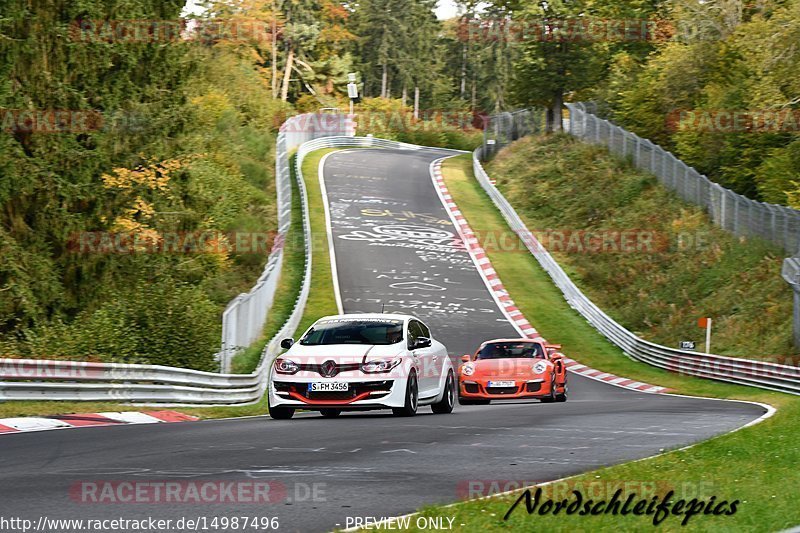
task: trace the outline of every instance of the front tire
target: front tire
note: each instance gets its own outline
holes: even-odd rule
[[[563,393],[557,393],[555,401],[560,403],[565,402],[567,401],[567,397],[568,391],[566,381],[564,384],[564,388]]]
[[[399,408],[392,408],[393,414],[396,416],[410,417],[416,415],[418,404],[418,380],[415,372],[412,372],[409,376],[406,390],[404,406]]]
[[[277,407],[269,407],[269,413],[270,417],[277,420],[287,420],[292,418],[295,413],[295,409],[291,407]]]
[[[325,408],[327,409],[322,409],[321,408],[320,413],[323,418],[334,418],[338,417],[341,413],[342,411],[341,409],[331,408]]]
[[[453,372],[449,371],[445,385],[445,390],[441,401],[433,404],[431,406],[433,413],[438,414],[448,414],[453,412],[455,401],[455,382]]]
[[[557,401],[556,389],[555,376],[553,376],[551,380],[550,393],[547,397],[541,398],[541,403],[552,403]]]

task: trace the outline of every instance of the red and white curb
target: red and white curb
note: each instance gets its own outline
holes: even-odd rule
[[[467,250],[489,289],[505,314],[521,333],[530,338],[542,338],[515,304],[504,287],[497,273],[492,266],[491,262],[460,210],[453,200],[444,181],[441,166],[444,159],[436,160],[431,166],[431,174],[433,182],[438,194],[449,214]],[[574,360],[565,357],[565,365],[569,371],[599,381],[627,389],[650,393],[665,393],[671,391],[666,387],[656,386],[593,369]]]
[[[174,411],[127,412],[110,412],[79,414],[60,415],[48,417],[32,417],[4,418],[0,419],[0,434],[14,433],[83,427],[91,427],[116,425],[166,423],[197,421],[199,418]]]

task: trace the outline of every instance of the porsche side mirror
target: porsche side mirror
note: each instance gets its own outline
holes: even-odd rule
[[[545,348],[547,349],[548,353],[551,353],[559,351],[562,347],[562,345],[560,344],[545,344]]]
[[[468,354],[466,354],[461,356],[461,361],[465,363],[470,362],[471,358],[472,357]]]
[[[294,343],[294,339],[290,338],[286,338],[288,339],[283,339],[280,344],[280,347],[284,349],[289,349],[292,347]]]

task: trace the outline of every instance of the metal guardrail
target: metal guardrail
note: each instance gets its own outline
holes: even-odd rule
[[[509,226],[520,238],[531,253],[561,291],[568,303],[602,334],[632,358],[669,371],[705,378],[796,394],[800,394],[800,368],[792,366],[680,350],[656,344],[640,338],[612,319],[583,294],[527,227],[508,201],[491,182],[481,163],[483,148],[478,148],[473,154],[473,167],[476,178],[502,214]]]
[[[240,294],[229,303],[223,314],[223,320],[221,350],[218,355],[221,372],[230,372],[231,359],[240,350],[249,346],[262,336],[265,322],[272,305],[282,265],[285,239],[291,223],[292,189],[289,165],[290,153],[304,143],[314,139],[331,136],[354,135],[353,117],[348,115],[320,113],[298,115],[290,118],[282,124],[276,142],[276,183],[278,222],[278,233],[265,269],[254,287],[247,293]]]
[[[99,401],[131,402],[167,405],[239,405],[257,402],[262,398],[268,384],[269,366],[280,351],[279,340],[293,335],[300,323],[309,296],[312,263],[311,236],[307,191],[302,169],[303,160],[309,153],[322,148],[351,147],[375,147],[409,149],[422,148],[404,143],[368,137],[332,136],[319,138],[301,143],[295,160],[296,174],[301,199],[305,248],[305,263],[303,283],[290,317],[266,346],[257,369],[251,374],[220,374],[181,368],[153,365],[102,363],[0,358],[0,401],[26,400]],[[288,176],[288,153],[284,151],[278,154]],[[283,146],[292,146],[293,140]]]

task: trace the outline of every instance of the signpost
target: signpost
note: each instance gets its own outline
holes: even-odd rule
[[[695,351],[696,349],[696,345],[695,341],[680,341],[679,345],[679,349],[689,351]]]
[[[349,82],[347,86],[348,91],[348,95],[350,99],[350,114],[352,115],[354,112],[354,104],[359,100],[358,89],[356,81],[356,73],[349,73],[348,76]]]
[[[710,353],[711,332],[712,324],[712,318],[705,317],[698,319],[698,327],[706,329],[705,353]]]

